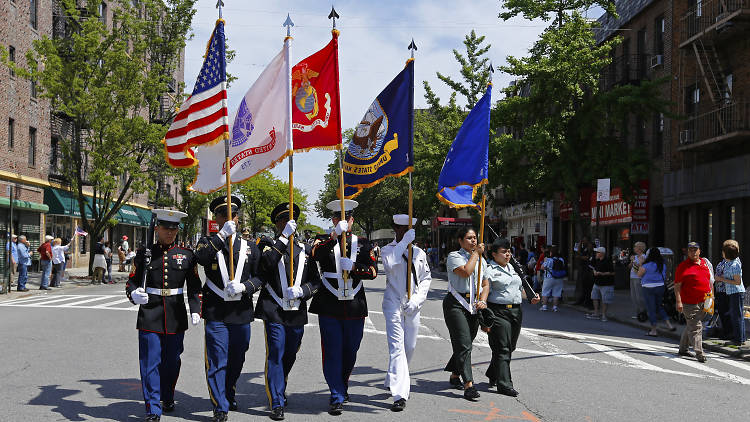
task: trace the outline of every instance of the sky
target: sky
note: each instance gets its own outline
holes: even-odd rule
[[[228,72],[239,78],[228,89],[229,116],[233,116],[242,97],[268,63],[281,49],[286,32],[282,25],[288,13],[295,24],[293,29],[292,62],[296,63],[325,46],[331,39],[331,22],[327,17],[333,4],[338,14],[340,83],[343,129],[355,127],[373,100],[403,67],[409,56],[408,46],[413,37],[418,49],[415,55],[415,108],[426,107],[422,81],[428,81],[442,101],[446,103],[452,91],[436,77],[436,71],[460,80],[459,67],[452,53],[453,48],[465,53],[463,39],[473,29],[480,35],[486,35],[485,44],[491,45],[488,56],[495,66],[506,64],[506,56],[524,56],[546,26],[542,21],[528,21],[518,18],[505,22],[498,18],[501,5],[499,0],[468,0],[456,1],[434,0],[347,0],[334,1],[264,0],[224,0],[223,16],[226,22],[225,29],[230,48],[236,51],[236,57],[228,66]],[[185,89],[191,91],[200,68],[208,39],[218,16],[215,0],[199,0],[196,6],[197,12],[193,22],[193,38],[186,44]],[[327,165],[335,159],[334,151],[314,151],[295,154],[294,185],[306,193],[311,204],[317,199]],[[497,71],[494,77],[493,101],[500,98],[500,89],[507,86],[512,77]],[[327,228],[330,221],[321,219],[311,210],[307,213],[309,222]],[[283,180],[287,180],[287,162],[273,168],[272,173]],[[465,102],[459,96],[459,105]]]

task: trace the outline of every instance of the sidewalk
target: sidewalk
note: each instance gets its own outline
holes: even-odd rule
[[[615,321],[624,324],[643,329],[645,339],[645,334],[650,328],[649,321],[641,322],[633,318],[634,313],[629,290],[615,290],[615,299],[614,303],[609,305],[607,311],[607,318],[611,321]],[[703,341],[703,348],[706,350],[748,360],[750,360],[750,341],[746,342],[742,350],[735,346],[724,346],[725,340],[711,338],[707,338],[704,334]],[[574,300],[575,282],[566,281],[563,291],[564,300],[562,306],[579,311],[583,314],[591,312],[588,308],[581,306],[573,305]],[[677,330],[673,332],[668,331],[659,325],[657,331],[661,337],[671,338],[679,341],[681,335],[684,328],[684,324],[679,324],[672,321]],[[746,329],[750,330],[750,321],[746,321]]]
[[[26,287],[29,292],[17,292],[17,287],[12,287],[10,292],[6,294],[0,294],[0,302],[5,301],[29,297],[37,295],[53,293],[59,291],[69,291],[72,289],[80,287],[91,286],[91,276],[88,276],[88,267],[80,267],[76,268],[68,268],[65,272],[65,278],[60,282],[61,287],[57,288],[49,287],[53,290],[40,290],[41,280],[41,272],[29,272]],[[110,286],[115,290],[119,292],[124,291],[124,284],[127,280],[129,276],[129,272],[118,272],[118,263],[113,263],[112,279],[116,284]],[[14,282],[17,282],[17,277],[14,277]]]

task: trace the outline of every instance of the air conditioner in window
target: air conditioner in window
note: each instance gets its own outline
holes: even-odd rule
[[[680,144],[685,145],[683,144],[688,144],[693,142],[693,131],[691,130],[681,130],[680,133]]]
[[[663,55],[659,54],[660,55],[655,55],[651,57],[651,68],[654,68],[663,64]]]

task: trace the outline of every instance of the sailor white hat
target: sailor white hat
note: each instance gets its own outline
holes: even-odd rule
[[[393,220],[394,224],[404,226],[408,226],[409,224],[409,216],[406,214],[395,214],[397,215],[393,215]],[[417,221],[417,219],[416,218],[412,218],[412,225],[416,225]]]
[[[359,205],[357,201],[349,199],[344,199],[344,208],[345,212],[349,212],[355,209]],[[341,201],[337,199],[327,203],[326,207],[330,210],[336,212],[336,211],[340,212],[341,208]]]

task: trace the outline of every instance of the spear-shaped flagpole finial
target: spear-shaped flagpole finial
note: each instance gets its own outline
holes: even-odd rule
[[[222,0],[217,0],[216,7],[218,10],[219,15],[219,19],[222,19],[222,9],[224,6],[224,1]]]
[[[328,18],[333,20],[332,21],[333,29],[336,29],[336,19],[340,17],[333,6],[332,7],[330,14],[329,12]]]
[[[411,42],[408,47],[408,48],[411,52],[411,58],[414,58],[414,53],[417,49],[417,47],[415,43],[413,37],[411,41]]]
[[[490,73],[489,76],[489,82],[492,83],[492,79],[494,72],[494,68],[491,61],[490,61],[488,69]]]
[[[287,37],[291,36],[290,32],[292,27],[295,25],[291,19],[289,14],[288,14],[286,19],[282,26],[286,27],[287,29]]]

